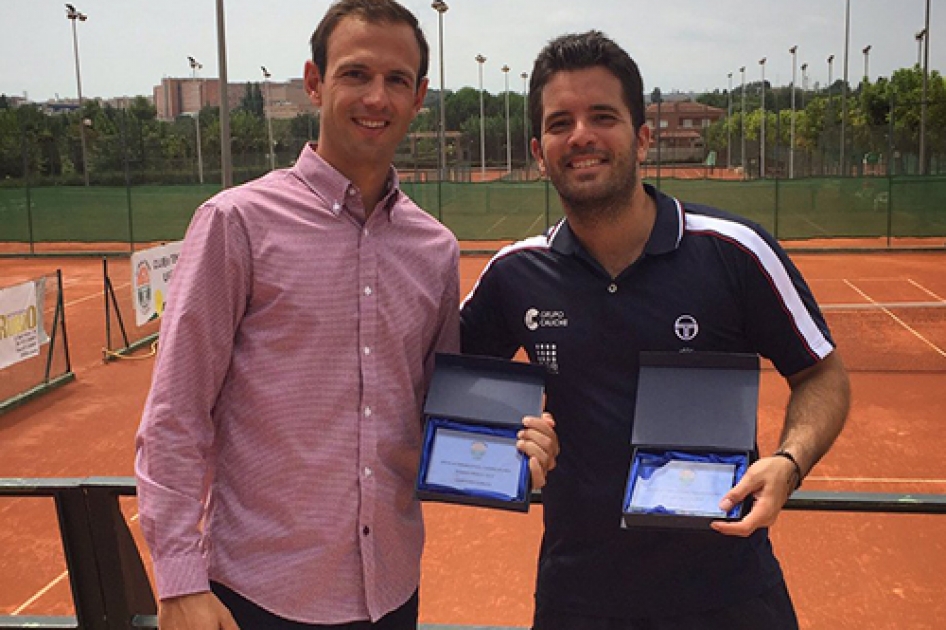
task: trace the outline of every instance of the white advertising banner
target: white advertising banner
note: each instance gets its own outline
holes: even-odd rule
[[[132,299],[135,306],[136,324],[140,326],[159,317],[163,313],[169,284],[172,276],[173,269],[180,255],[182,241],[176,241],[160,246],[135,252],[131,258],[132,288]]]
[[[41,341],[40,325],[41,315],[40,307],[37,303],[37,295],[36,284],[31,281],[16,286],[0,289],[0,369],[38,355]]]

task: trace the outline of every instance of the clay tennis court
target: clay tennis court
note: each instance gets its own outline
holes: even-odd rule
[[[946,249],[930,252],[799,253],[793,256],[825,310],[852,372],[854,402],[848,427],[831,453],[814,470],[804,485],[807,490],[946,494],[943,414],[946,400]],[[0,416],[0,477],[51,477],[126,476],[133,475],[133,439],[154,361],[141,351],[132,359],[103,364],[104,325],[101,260],[86,258],[0,259],[0,284],[5,286],[62,268],[66,314],[75,381]],[[803,629],[942,629],[946,613],[946,516],[785,511],[772,532],[797,607]],[[421,590],[422,624],[529,627],[536,556],[541,532],[541,505],[525,515],[428,503],[425,507],[428,531]],[[0,497],[0,615],[71,615],[71,596],[52,499]],[[763,371],[760,407],[760,448],[767,453],[774,448],[788,391],[775,371]],[[462,290],[468,291],[488,257],[468,254],[461,262]],[[134,536],[139,536],[133,498],[122,503]],[[115,291],[129,291],[116,272]],[[477,242],[472,249],[493,247]],[[128,261],[113,260],[114,269]]]

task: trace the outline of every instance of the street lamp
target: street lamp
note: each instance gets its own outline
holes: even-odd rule
[[[218,61],[220,105],[221,172],[223,188],[230,188],[233,184],[230,114],[226,46],[226,34],[224,8],[224,0],[216,0],[216,17],[218,52]]]
[[[803,111],[805,108],[805,96],[809,86],[808,81],[808,76],[807,72],[808,66],[808,62],[803,62],[800,67],[802,74],[802,90],[801,94],[802,98],[802,102],[801,104]]]
[[[727,170],[731,168],[731,128],[732,106],[732,72],[727,73],[728,81],[728,92],[727,121]]]
[[[662,93],[659,87],[655,87],[651,96],[651,102],[656,103],[657,107],[655,122],[656,165],[656,186],[658,190],[660,189],[661,167],[661,105],[663,101]]]
[[[481,172],[481,181],[485,181],[485,163],[486,159],[485,152],[485,125],[483,93],[483,64],[487,61],[486,57],[481,54],[477,54],[475,58],[479,66],[479,96],[480,118],[480,139],[481,161],[480,174]]]
[[[795,138],[795,105],[796,81],[797,59],[797,44],[788,49],[792,56],[792,72],[791,95],[790,141],[789,154],[789,179],[794,179],[794,160]]]
[[[443,32],[443,15],[449,8],[446,2],[442,0],[435,0],[430,6],[438,12],[439,59],[440,86],[439,95],[439,122],[440,168],[439,181],[445,180],[446,161],[445,134],[445,104],[444,55]]]
[[[525,71],[519,74],[523,81],[523,124],[524,146],[525,152],[524,154],[525,174],[528,179],[529,174],[530,160],[529,139],[528,128],[529,130],[528,107],[528,87],[527,83],[528,75]]]
[[[746,114],[745,74],[746,66],[740,67],[741,79],[741,164],[743,172],[743,178],[747,177],[746,150],[746,138],[745,134]]]
[[[87,150],[85,130],[85,123],[83,111],[83,101],[81,85],[81,79],[77,35],[76,21],[86,21],[88,16],[80,12],[72,4],[65,4],[67,11],[67,19],[71,20],[74,48],[75,65],[79,111],[79,128],[83,167],[84,182],[86,187],[90,185],[88,169]]]
[[[864,73],[863,78],[866,83],[869,79],[869,54],[872,47],[871,45],[866,45],[862,50],[864,57]]]
[[[269,109],[270,107],[270,84],[269,80],[271,75],[265,66],[261,66],[263,76],[266,90],[264,106],[264,115],[266,119],[267,125],[269,148],[268,152],[271,170],[275,170],[275,165],[274,144],[271,118]]]
[[[829,95],[830,93],[830,89],[832,85],[833,81],[833,63],[835,56],[832,54],[827,57],[828,73],[828,85],[827,83],[828,90]]]
[[[915,39],[917,42],[917,67],[920,68],[922,67],[922,58],[923,44],[925,37],[926,33],[925,29],[922,29],[915,34]]]
[[[929,76],[928,68],[929,64],[930,4],[930,0],[927,0],[925,10],[924,45],[923,74],[921,110],[919,160],[920,167],[918,172],[922,175],[926,173],[926,140],[925,136],[927,119],[928,78]]]
[[[501,70],[504,74],[505,84],[505,112],[506,134],[506,146],[507,168],[507,174],[511,173],[511,144],[510,127],[509,104],[509,73],[510,69],[508,65],[503,65]]]
[[[850,26],[850,0],[846,0],[845,7],[845,38],[843,64],[842,105],[839,161],[840,173],[843,177],[847,171],[845,164],[846,136],[848,84],[849,52]]]
[[[195,120],[196,134],[196,149],[198,164],[198,179],[200,184],[204,184],[204,173],[202,155],[202,147],[200,117],[200,110],[203,104],[203,98],[201,88],[202,84],[198,82],[198,102],[196,110],[192,113],[187,113],[188,116],[192,116]],[[195,58],[188,56],[189,64],[192,71],[192,79],[196,80],[197,71],[203,67]]]
[[[765,67],[766,59],[764,56],[759,62],[761,69],[761,101],[760,105],[761,115],[760,148],[760,178],[765,178],[765,138],[766,122],[765,99]]]

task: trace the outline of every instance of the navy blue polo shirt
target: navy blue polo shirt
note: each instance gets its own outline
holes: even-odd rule
[[[645,186],[657,203],[656,221],[641,258],[614,279],[588,254],[564,220],[547,233],[503,248],[488,264],[461,309],[462,352],[511,358],[520,347],[548,370],[546,408],[555,416],[562,452],[543,492],[545,531],[541,549],[536,597],[550,606],[575,613],[617,617],[654,616],[695,612],[732,604],[764,592],[782,578],[765,529],[745,539],[710,532],[621,530],[621,504],[630,462],[630,442],[641,350],[748,352],[769,358],[783,376],[793,375],[825,358],[835,347],[822,316],[803,278],[778,243],[758,225],[711,207],[685,204]]]

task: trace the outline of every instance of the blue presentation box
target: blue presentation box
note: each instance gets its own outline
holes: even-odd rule
[[[726,513],[718,508],[719,501],[742,477],[748,467],[757,457],[756,437],[759,382],[759,359],[757,355],[702,352],[641,352],[640,374],[631,439],[632,458],[624,500],[622,526],[682,529],[709,529],[712,521],[739,521],[751,507],[746,500]]]
[[[424,406],[425,425],[423,446],[415,494],[420,500],[473,505],[525,512],[529,510],[531,483],[527,457],[515,448],[524,415],[538,416],[542,413],[544,397],[544,368],[536,365],[468,355],[437,354],[434,373]]]

